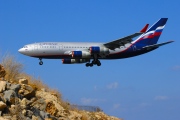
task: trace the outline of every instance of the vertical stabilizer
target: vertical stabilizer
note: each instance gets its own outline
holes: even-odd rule
[[[154,24],[143,34],[136,40],[135,41],[135,42],[146,45],[151,45],[156,44],[163,30],[168,19],[169,18],[162,18],[159,20]]]

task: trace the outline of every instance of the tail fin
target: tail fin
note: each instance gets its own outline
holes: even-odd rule
[[[159,20],[146,31],[148,32],[146,32],[139,37],[136,41],[141,44],[147,45],[151,45],[156,44],[162,32],[164,27],[165,27],[166,21],[167,23],[168,18],[162,18]]]

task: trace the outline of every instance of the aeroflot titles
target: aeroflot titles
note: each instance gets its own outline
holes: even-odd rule
[[[57,43],[41,43],[38,45],[57,45]]]

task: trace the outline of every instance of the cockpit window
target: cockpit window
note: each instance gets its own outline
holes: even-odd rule
[[[29,48],[26,46],[22,47],[25,48]]]

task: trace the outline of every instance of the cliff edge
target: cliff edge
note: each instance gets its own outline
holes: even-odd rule
[[[33,78],[29,75],[20,72],[22,67],[22,65],[16,62],[14,64],[11,58],[11,62],[8,63],[4,62],[0,66],[0,120],[123,120],[121,119],[107,115],[104,113],[100,111],[101,112],[91,112],[83,110],[79,110],[75,108],[71,108],[69,103],[62,100],[61,95],[57,90],[50,89],[39,80]],[[9,64],[11,65],[6,65]]]

